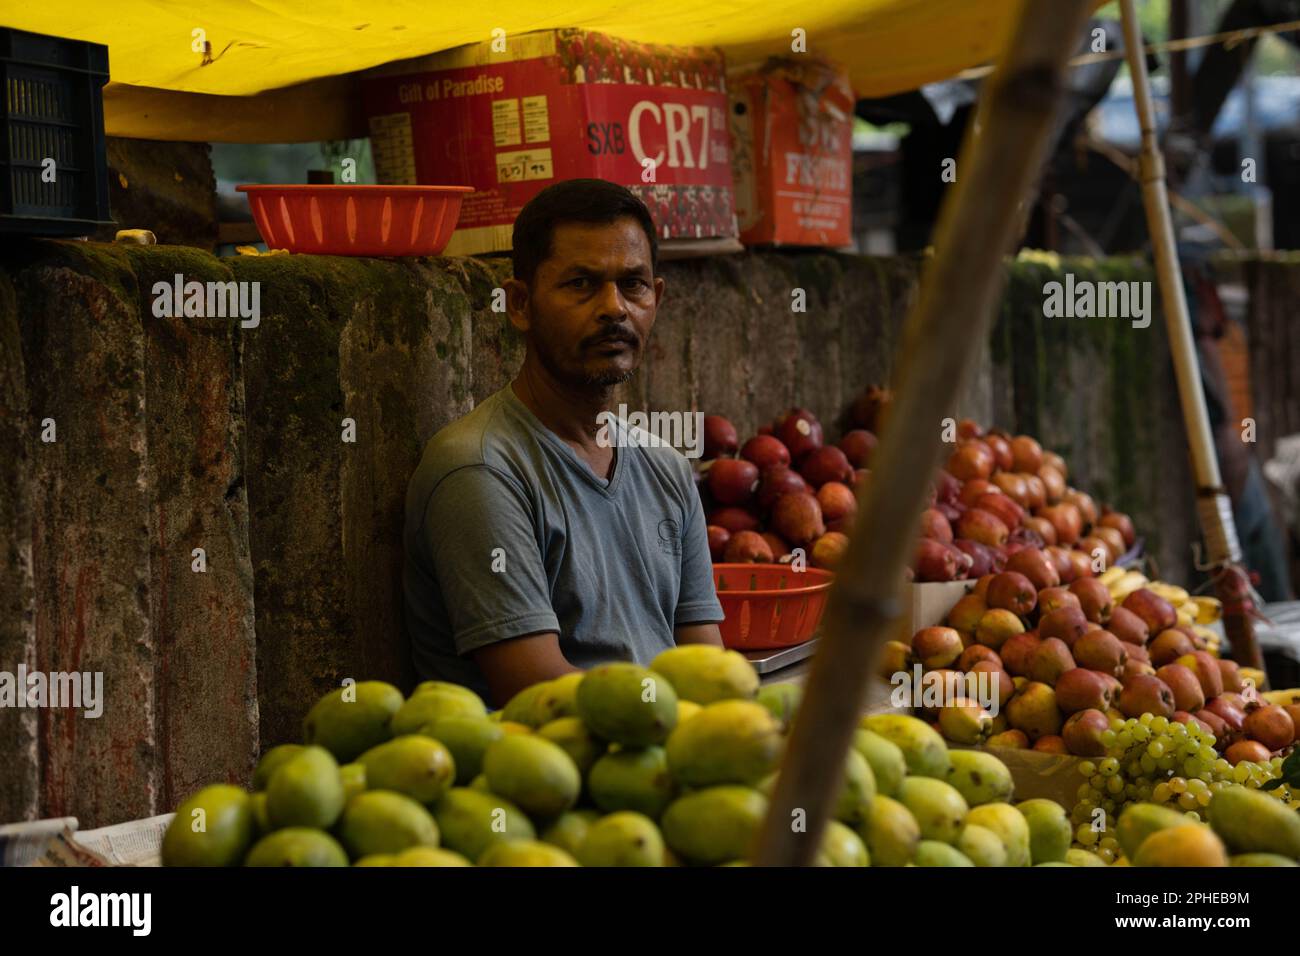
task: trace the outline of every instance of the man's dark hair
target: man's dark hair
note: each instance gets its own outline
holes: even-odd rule
[[[652,272],[657,272],[657,244],[653,221],[645,204],[626,187],[600,179],[581,178],[563,181],[547,187],[524,206],[513,225],[513,273],[515,278],[531,284],[538,266],[551,254],[552,235],[557,225],[568,223],[608,224],[625,217],[635,219],[646,234],[650,246]]]

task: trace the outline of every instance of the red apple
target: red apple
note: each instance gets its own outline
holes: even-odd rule
[[[759,483],[759,470],[752,462],[739,459],[722,458],[717,460],[709,467],[708,476],[709,491],[715,501],[723,505],[745,505],[753,499]]]
[[[1082,578],[1071,583],[1070,590],[1078,599],[1086,617],[1090,621],[1101,624],[1107,623],[1113,611],[1113,602],[1109,590],[1097,578]]]
[[[1174,694],[1175,706],[1180,710],[1195,713],[1205,706],[1206,700],[1203,689],[1195,674],[1188,668],[1180,664],[1172,663],[1160,667],[1156,672],[1156,676],[1166,683]]]
[[[957,536],[980,542],[991,547],[996,547],[1006,543],[1010,530],[1001,519],[989,512],[978,508],[971,508],[958,519],[955,530]]]
[[[948,461],[947,470],[957,478],[963,481],[978,479],[988,479],[992,473],[995,465],[993,453],[985,443],[977,439],[963,441],[951,455]]]
[[[1105,755],[1106,749],[1101,740],[1101,735],[1109,729],[1109,721],[1104,712],[1094,708],[1076,710],[1065,722],[1061,736],[1069,752],[1079,757],[1100,757]],[[1060,702],[1059,683],[1057,693],[1058,705]]]
[[[1024,526],[1035,532],[1042,540],[1045,546],[1054,546],[1058,544],[1055,526],[1045,518],[1034,516],[1024,518]]]
[[[757,504],[764,511],[770,510],[779,498],[787,494],[810,492],[808,485],[800,475],[785,465],[774,465],[763,471],[761,475],[757,495]]]
[[[1001,490],[991,482],[983,479],[975,479],[961,483],[958,501],[968,507],[972,507],[984,494],[1002,494]]]
[[[771,563],[775,560],[768,544],[759,533],[751,531],[742,531],[733,535],[727,545],[724,552],[724,562],[729,563]]]
[[[711,558],[716,562],[723,560],[724,552],[732,534],[726,528],[710,524],[707,528],[708,540]]]
[[[977,500],[973,507],[990,512],[1000,518],[1010,531],[1015,531],[1021,524],[1024,518],[1024,510],[1005,494],[997,493],[986,493]]]
[[[852,490],[845,484],[838,482],[826,482],[818,491],[816,496],[822,509],[824,519],[829,522],[852,517],[856,514],[857,500]]]
[[[1019,435],[1012,439],[1010,443],[1015,471],[1036,473],[1042,465],[1043,453],[1041,445],[1032,437],[1025,435]]]
[[[1036,548],[1025,548],[1008,558],[1006,566],[1007,570],[1016,571],[1024,575],[1039,590],[1060,585],[1060,577],[1055,566],[1044,551]]]
[[[748,440],[740,450],[740,456],[756,465],[762,473],[767,469],[775,466],[788,466],[790,462],[790,453],[786,446],[779,440],[773,436],[760,434]]]
[[[709,460],[734,454],[738,446],[738,437],[734,425],[724,417],[716,415],[705,415],[703,421],[703,458]]]
[[[855,429],[846,433],[837,445],[855,469],[869,467],[870,461],[877,444],[876,436],[871,432],[864,429]]]
[[[773,508],[770,525],[773,531],[795,546],[805,547],[826,532],[820,506],[816,497],[807,493],[791,493],[780,496]]]
[[[759,529],[759,519],[746,509],[734,507],[727,507],[713,510],[708,517],[709,524],[723,528],[732,534],[742,531],[755,531]]]
[[[1123,602],[1122,606],[1136,614],[1146,623],[1151,633],[1157,634],[1176,625],[1177,619],[1176,611],[1170,603],[1146,588],[1139,588],[1128,595]]]
[[[941,512],[936,509],[932,508],[923,512],[921,523],[921,536],[946,543],[953,543],[953,531],[950,524]]]
[[[788,448],[793,461],[797,463],[807,454],[823,445],[823,429],[815,415],[805,409],[793,408],[779,418],[773,432]]]
[[[812,450],[799,460],[798,470],[811,487],[817,489],[832,481],[846,483],[852,480],[853,468],[842,450],[834,446],[823,446]]]
[[[1126,643],[1139,646],[1144,646],[1148,640],[1150,632],[1148,627],[1142,619],[1132,612],[1122,607],[1116,607],[1111,610],[1107,626],[1109,630]]]

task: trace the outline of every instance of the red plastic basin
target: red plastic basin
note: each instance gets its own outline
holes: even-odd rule
[[[286,185],[240,185],[235,188],[248,194],[251,210],[260,234],[269,249],[285,249],[293,253],[388,257],[439,255],[446,246],[458,221],[463,195],[473,190],[468,186],[290,184]]]
[[[724,646],[740,650],[770,649],[798,645],[812,638],[824,611],[833,577],[831,572],[813,567],[797,573],[788,565],[777,564],[722,563],[713,565],[715,588],[725,616],[720,628]]]

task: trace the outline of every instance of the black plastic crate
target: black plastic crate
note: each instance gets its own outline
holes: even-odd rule
[[[0,27],[0,202],[0,235],[84,236],[110,223],[102,98],[102,88],[108,79],[108,50],[102,45]],[[47,182],[41,178],[48,158],[54,159],[55,181]]]

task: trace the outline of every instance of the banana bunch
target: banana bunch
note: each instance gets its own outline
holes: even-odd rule
[[[1267,703],[1280,706],[1293,705],[1300,705],[1300,688],[1293,688],[1284,690],[1265,691],[1260,694],[1260,698]],[[1240,672],[1244,680],[1250,670],[1250,673],[1256,676],[1256,686],[1263,686],[1262,672],[1242,668]]]
[[[1112,566],[1098,578],[1107,587],[1116,605],[1121,604],[1128,595],[1142,588],[1148,589],[1174,606],[1180,625],[1188,626],[1213,624],[1222,617],[1222,606],[1220,601],[1215,597],[1190,595],[1184,588],[1163,582],[1150,580],[1140,572]]]

